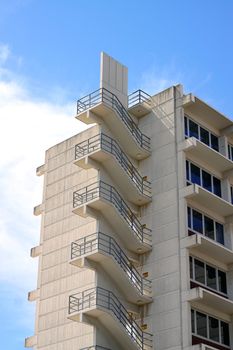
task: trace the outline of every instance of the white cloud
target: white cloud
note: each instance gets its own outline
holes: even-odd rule
[[[36,260],[29,257],[29,248],[39,243],[40,219],[32,215],[33,207],[41,202],[42,192],[42,179],[35,176],[35,168],[43,163],[45,150],[55,144],[83,130],[84,126],[74,118],[75,105],[70,103],[62,105],[56,104],[46,101],[37,101],[31,98],[29,92],[12,72],[5,69],[3,65],[9,57],[10,51],[7,45],[0,45],[0,70],[6,72],[8,78],[6,81],[0,73],[0,147],[1,151],[0,166],[0,204],[1,208],[0,223],[0,254],[2,263],[0,265],[0,283],[6,283],[24,291],[36,288]]]

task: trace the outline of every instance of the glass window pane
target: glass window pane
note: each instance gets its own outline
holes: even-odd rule
[[[190,255],[189,260],[190,274],[190,278],[193,279],[193,266],[192,261],[193,263],[193,259]]]
[[[211,219],[205,216],[204,218],[204,222],[205,236],[214,240],[215,239],[214,234],[214,221]]]
[[[211,175],[210,174],[203,170],[202,171],[202,184],[205,189],[211,192],[212,192],[212,191]]]
[[[201,233],[203,233],[203,229],[202,214],[196,211],[197,210],[192,210],[193,214],[193,229],[198,232]]]
[[[221,291],[223,293],[227,294],[227,288],[226,273],[222,271],[219,271],[218,269],[218,277],[219,287],[219,291]]]
[[[228,346],[230,345],[229,330],[229,324],[225,323],[226,322],[221,321],[221,343]]]
[[[205,284],[205,274],[204,263],[200,261],[195,259],[194,261],[195,275],[195,281],[199,282],[200,283]]]
[[[199,312],[196,312],[197,331],[197,334],[204,337],[207,337],[207,316]]]
[[[206,265],[206,274],[207,282],[207,286],[216,290],[217,288],[216,271],[216,269],[208,265]]]
[[[228,145],[228,158],[231,159],[232,159],[231,156],[231,148],[229,144]]]
[[[195,334],[195,314],[194,310],[191,310],[191,321],[192,329],[192,333]]]
[[[186,179],[189,180],[190,180],[189,166],[189,162],[187,160],[186,163]]]
[[[211,147],[217,151],[219,151],[219,146],[218,137],[214,136],[216,135],[211,134]]]
[[[230,189],[231,197],[231,202],[233,205],[233,187],[231,185]]]
[[[228,150],[229,152],[229,157],[232,161],[233,159],[233,147],[231,146],[230,145]]]
[[[188,223],[188,228],[192,229],[190,228],[192,228],[191,225],[191,208],[189,207],[187,207],[187,211]]]
[[[220,342],[219,335],[219,320],[215,318],[209,316],[209,338],[214,341],[219,342]]]
[[[194,122],[190,120],[189,121],[189,136],[192,137],[192,136],[198,139],[199,138],[198,135],[198,125]]]
[[[188,136],[186,137],[190,136],[188,134],[188,123],[186,115],[184,118],[184,124],[185,132],[185,136]]]
[[[191,164],[191,179],[192,183],[198,184],[199,185],[201,184],[200,175],[200,168],[196,166],[193,164]]]
[[[213,188],[214,186],[213,190],[214,194],[215,194],[220,197],[221,197],[221,181],[215,177],[213,177]]]
[[[216,241],[219,243],[224,244],[224,228],[222,224],[216,222],[215,224],[216,230]]]
[[[200,130],[200,139],[201,141],[209,146],[210,144],[210,133],[206,130],[201,127]]]

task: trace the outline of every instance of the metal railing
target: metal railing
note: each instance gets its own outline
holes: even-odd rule
[[[128,108],[130,108],[139,104],[145,103],[148,107],[152,107],[151,100],[151,96],[142,90],[141,91],[140,89],[135,91],[128,96]]]
[[[117,263],[124,271],[131,282],[137,289],[142,295],[150,295],[152,290],[152,286],[151,281],[141,276],[135,267],[134,267],[125,253],[121,248],[114,238],[103,233],[97,232],[75,241],[71,245],[71,259],[78,258],[82,256],[93,252],[98,250],[108,254],[109,255],[114,258]]]
[[[92,201],[95,199],[101,198],[112,203],[114,207],[118,210],[119,213],[124,219],[137,238],[143,243],[151,245],[151,230],[144,225],[142,225],[136,216],[132,211],[128,205],[123,199],[117,190],[112,186],[102,181],[99,181],[92,184],[74,192],[73,195],[73,208],[79,207],[83,205],[88,202]]]
[[[116,141],[104,133],[100,133],[80,143],[75,146],[75,159],[82,158],[84,156],[101,149],[113,155],[125,171],[141,193],[149,197],[151,196],[151,183],[143,178],[130,160],[124,152]]]
[[[133,320],[131,315],[124,306],[112,292],[108,290],[104,289],[100,287],[96,287],[84,291],[70,296],[69,299],[69,314],[83,311],[91,308],[98,307],[105,309],[111,312],[114,317],[121,323],[124,328],[126,332],[136,344],[140,350],[145,350],[152,346],[152,335],[148,333],[142,331],[139,325]]]
[[[114,110],[123,122],[134,138],[141,147],[146,150],[150,152],[150,138],[142,133],[127,110],[116,96],[105,88],[101,88],[82,98],[77,101],[77,115],[101,103],[103,103],[107,106]]]

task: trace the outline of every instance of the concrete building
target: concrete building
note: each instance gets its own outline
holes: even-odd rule
[[[140,90],[128,96],[128,76],[127,68],[102,52],[101,65],[100,89],[78,100],[76,118],[92,126],[83,132],[46,150],[45,163],[37,169],[37,174],[44,176],[43,202],[33,210],[36,215],[41,215],[40,245],[31,249],[31,257],[39,257],[38,288],[29,293],[28,300],[36,302],[35,334],[25,340],[25,346],[40,350],[78,350],[82,349],[135,350],[181,350],[214,350],[233,349],[232,315],[233,311],[233,122],[192,94],[184,94],[182,85],[173,86],[153,96],[148,95]]]

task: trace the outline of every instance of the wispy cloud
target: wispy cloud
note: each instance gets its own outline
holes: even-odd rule
[[[151,94],[154,94],[167,88],[173,85],[180,83],[183,79],[183,75],[177,68],[173,61],[172,63],[163,66],[154,64],[154,65],[150,66],[147,70],[143,72],[141,77],[140,82],[142,89]]]
[[[0,63],[1,65],[5,63],[9,57],[10,55],[10,50],[8,45],[4,44],[0,44]]]
[[[211,82],[212,76],[212,72],[207,72],[202,78],[199,71],[197,75],[193,70],[190,70],[190,67],[181,67],[179,63],[172,59],[170,62],[163,65],[155,63],[142,73],[140,80],[139,80],[141,88],[150,94],[155,94],[158,92],[177,84],[182,84],[186,92],[192,91],[194,93],[201,94],[204,87]]]

